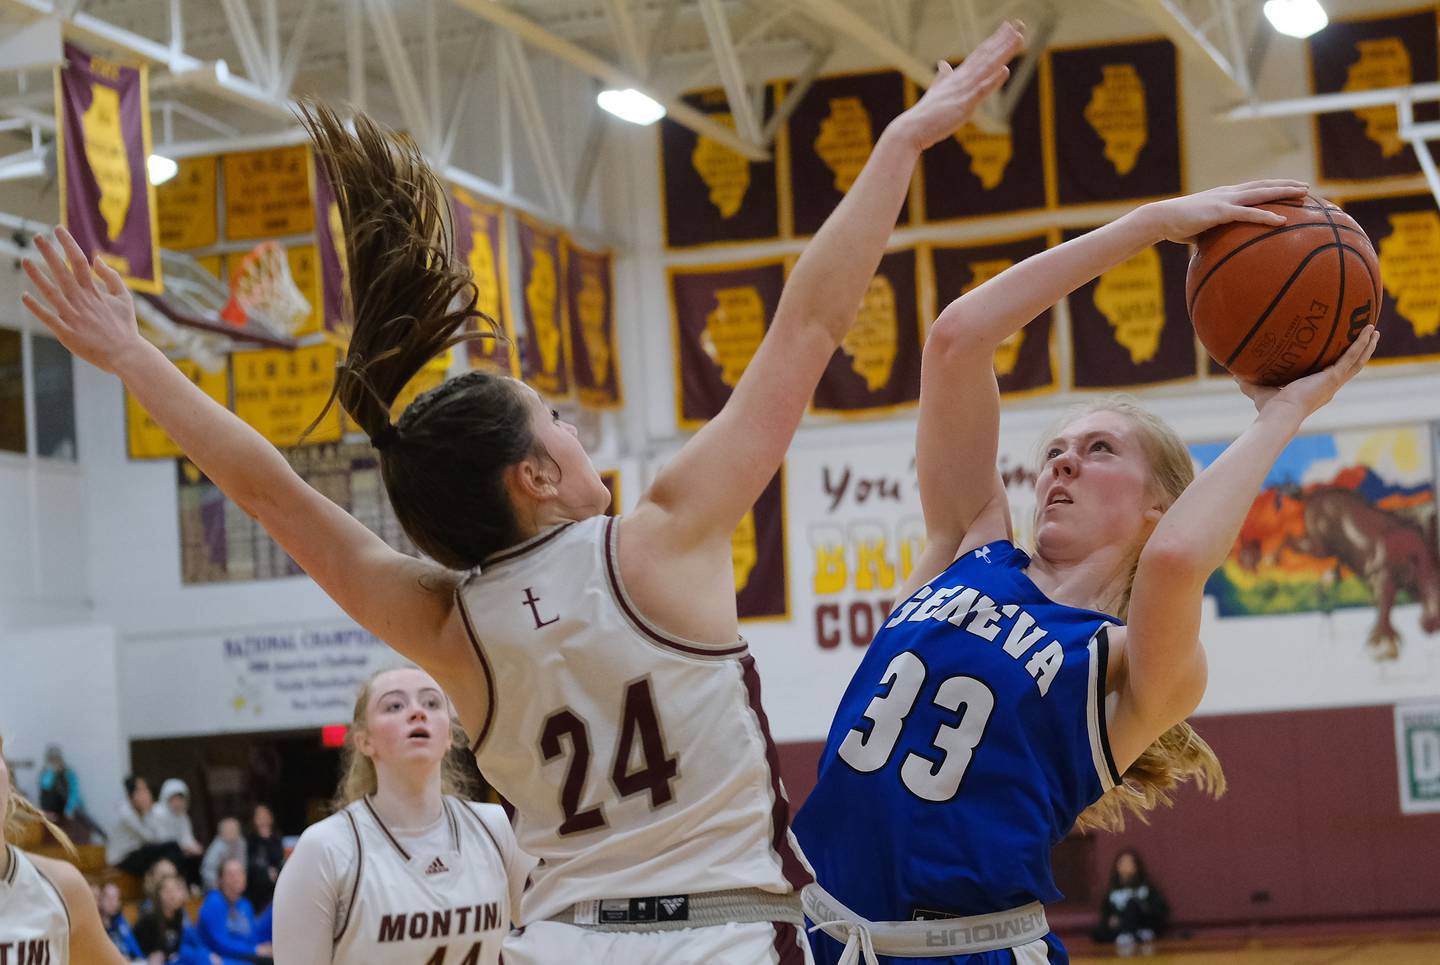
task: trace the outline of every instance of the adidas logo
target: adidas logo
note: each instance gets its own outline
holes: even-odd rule
[[[688,896],[670,896],[658,898],[661,911],[660,920],[688,920]]]
[[[448,872],[449,868],[444,863],[441,858],[437,856],[425,870],[425,875],[433,875]]]

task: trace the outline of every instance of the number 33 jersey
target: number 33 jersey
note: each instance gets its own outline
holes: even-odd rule
[[[982,914],[1060,898],[1050,871],[1050,849],[1068,832],[1078,815],[1118,781],[1105,733],[1104,702],[1109,615],[1058,604],[1047,598],[1026,575],[1029,557],[1005,540],[970,551],[898,607],[872,641],[835,714],[820,764],[818,782],[796,819],[796,832],[821,886],[850,908],[874,922]]]
[[[653,626],[635,607],[621,582],[617,556],[619,521],[598,517],[550,530],[488,559],[457,591],[470,635],[487,680],[491,706],[472,746],[480,772],[516,809],[515,830],[521,848],[541,861],[521,902],[520,924],[543,920],[578,902],[614,898],[659,897],[741,888],[790,893],[812,880],[790,833],[788,810],[760,697],[759,678],[743,639],[723,648],[679,639]]]

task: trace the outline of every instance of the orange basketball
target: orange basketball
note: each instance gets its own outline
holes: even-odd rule
[[[1259,206],[1286,216],[1287,224],[1278,227],[1238,222],[1219,226],[1201,235],[1187,275],[1187,304],[1197,335],[1211,356],[1237,377],[1256,383],[1279,386],[1328,366],[1344,352],[1366,324],[1377,323],[1382,294],[1378,261],[1374,248],[1360,226],[1334,204],[1313,196]]]

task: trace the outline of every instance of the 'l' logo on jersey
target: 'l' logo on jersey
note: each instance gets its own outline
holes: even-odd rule
[[[522,603],[530,608],[535,624],[535,629],[540,629],[559,620],[559,614],[547,620],[542,618],[538,606],[540,598],[533,593],[533,588],[525,587],[525,597]]]

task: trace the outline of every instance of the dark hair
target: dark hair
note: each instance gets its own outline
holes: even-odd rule
[[[1125,849],[1117,853],[1112,863],[1109,884],[1107,890],[1111,891],[1123,886],[1118,868],[1121,859],[1127,855],[1131,857],[1135,864],[1136,870],[1134,884],[1143,884],[1148,883],[1148,874],[1143,860],[1134,849]]]
[[[136,789],[141,782],[145,783],[148,789],[148,783],[142,776],[134,775],[128,775],[124,778],[123,782],[127,798],[133,797]]]
[[[336,200],[343,229],[352,331],[347,356],[337,373],[333,396],[377,447],[382,478],[399,523],[417,547],[441,564],[458,571],[473,568],[486,556],[520,541],[519,523],[504,483],[504,470],[538,453],[528,407],[514,380],[476,370],[462,374],[419,396],[392,427],[390,409],[402,390],[424,365],[457,343],[478,338],[502,338],[494,321],[477,309],[478,292],[470,272],[454,258],[448,202],[444,189],[413,141],[355,112],[352,132],[334,110],[313,101],[302,101],[297,111],[316,147],[316,156]],[[470,319],[477,319],[478,330],[459,331]]]

